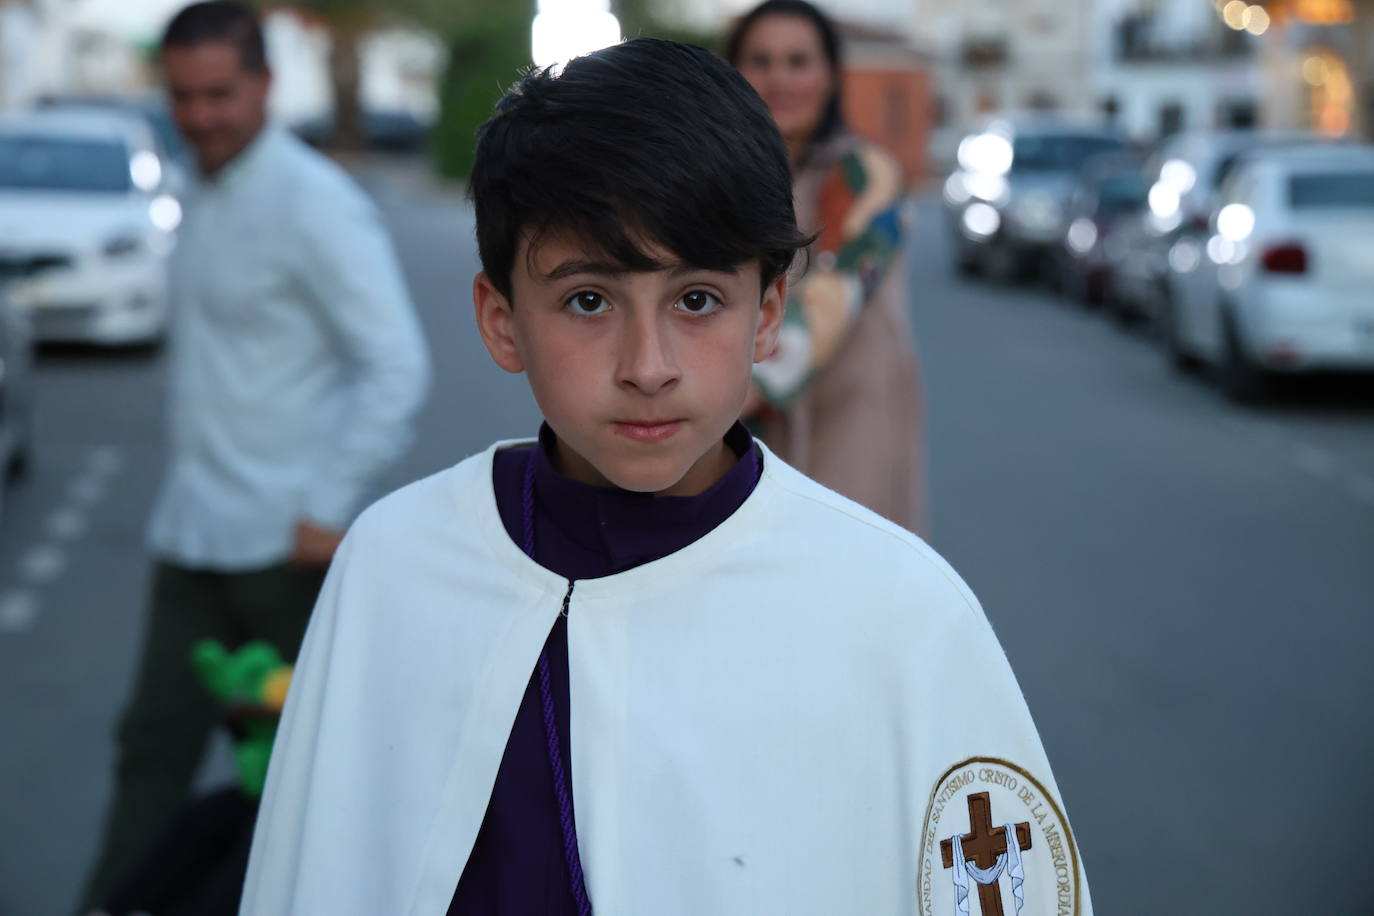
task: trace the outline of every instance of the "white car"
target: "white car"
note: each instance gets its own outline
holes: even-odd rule
[[[0,272],[12,278],[10,297],[29,314],[36,340],[109,345],[153,344],[161,340],[167,327],[166,263],[181,216],[180,204],[166,189],[167,174],[148,126],[136,119],[119,113],[51,111],[0,115]]]
[[[1192,282],[1177,285],[1162,334],[1177,363],[1202,362],[1217,365],[1224,390],[1236,400],[1249,400],[1263,395],[1274,375],[1324,370],[1374,371],[1374,146],[1312,146],[1259,151],[1238,163],[1222,186],[1204,245],[1169,252],[1174,269],[1196,274]]]
[[[1219,187],[1237,162],[1258,151],[1314,144],[1322,139],[1312,132],[1245,129],[1184,131],[1167,139],[1151,157],[1145,171],[1151,183],[1146,212],[1123,228],[1122,239],[1133,254],[1114,275],[1114,297],[1128,309],[1156,323],[1168,320],[1164,313],[1176,297],[1194,295],[1184,287],[1197,279],[1189,270],[1179,270],[1169,255],[1183,253],[1185,268],[1191,263],[1186,256],[1191,251],[1201,252],[1210,236],[1208,218],[1215,209]]]

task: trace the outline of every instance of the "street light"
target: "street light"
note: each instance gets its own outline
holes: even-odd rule
[[[621,40],[620,24],[609,8],[609,0],[539,0],[537,13],[532,24],[531,37],[533,63],[540,68],[551,66],[560,69],[569,59],[615,44]]]

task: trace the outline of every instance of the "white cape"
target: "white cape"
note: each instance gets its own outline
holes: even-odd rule
[[[905,914],[933,912],[916,875],[935,787],[960,760],[991,758],[1014,761],[1057,794],[1039,739],[1006,659],[974,597],[948,565],[916,537],[807,479],[765,450],[764,474],[754,492],[732,516],[696,543],[657,561],[610,577],[576,582],[569,613],[572,777],[580,853],[595,914],[616,914]],[[331,569],[306,637],[270,769],[240,913],[250,916],[443,916],[479,828],[521,697],[569,583],[531,561],[505,533],[490,482],[498,446],[393,494],[371,507],[351,529]],[[1026,880],[1027,913],[1056,913],[1053,885]]]

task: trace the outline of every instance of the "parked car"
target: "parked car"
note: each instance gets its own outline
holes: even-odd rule
[[[1217,190],[1240,155],[1253,151],[1314,143],[1318,138],[1310,132],[1238,129],[1221,131],[1199,130],[1179,133],[1166,140],[1150,158],[1145,170],[1150,183],[1148,209],[1121,229],[1121,241],[1133,254],[1113,276],[1112,299],[1123,309],[1158,323],[1175,294],[1175,285],[1189,282],[1188,270],[1179,271],[1176,266],[1192,264],[1191,253],[1201,251],[1209,234],[1208,220],[1215,207]]]
[[[1323,370],[1374,371],[1374,212],[1374,146],[1311,146],[1253,151],[1240,158],[1220,188],[1218,204],[1208,222],[1209,235],[1190,272],[1195,281],[1178,287],[1181,294],[1172,301],[1162,337],[1177,364],[1209,363],[1217,366],[1224,391],[1239,401],[1262,396],[1276,375]]]
[[[958,147],[959,168],[950,175],[944,186],[946,219],[955,269],[963,273],[986,273],[1001,280],[1046,272],[1063,239],[1064,216],[1074,184],[1074,175],[1087,159],[1099,154],[1123,151],[1124,140],[1109,132],[1038,117],[996,120],[984,130],[964,138]]]
[[[26,315],[11,302],[6,294],[6,281],[0,276],[0,525],[3,521],[6,487],[28,467],[32,450],[33,415],[34,405],[31,370],[32,339]]]
[[[52,110],[0,116],[0,271],[12,276],[10,297],[29,314],[37,340],[116,345],[150,344],[162,339],[167,323],[166,263],[181,216],[180,204],[166,190],[164,166],[148,127],[127,115],[109,112]]]
[[[1059,287],[1069,296],[1090,305],[1099,305],[1109,300],[1115,272],[1131,253],[1120,237],[1123,224],[1144,212],[1149,186],[1138,157],[1128,154],[1110,154],[1092,158],[1079,170],[1063,220],[1063,243],[1057,250]]]
[[[164,162],[164,166],[186,167],[189,154],[171,116],[167,103],[160,95],[152,94],[138,97],[87,95],[48,95],[40,99],[37,106],[40,110],[91,111],[123,114],[143,121],[152,132],[157,152]]]

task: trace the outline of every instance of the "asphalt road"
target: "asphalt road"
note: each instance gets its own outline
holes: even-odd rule
[[[1273,406],[1239,411],[1203,381],[1174,376],[1146,339],[1041,292],[955,280],[947,271],[934,210],[924,205],[913,242],[913,309],[925,370],[932,542],[973,585],[1001,637],[1040,726],[1076,831],[1100,915],[1374,912],[1364,855],[1374,792],[1367,778],[1374,740],[1367,704],[1374,692],[1374,400],[1369,387],[1340,382],[1299,386]],[[161,466],[162,358],[64,350],[43,353],[38,370],[40,422],[35,472],[10,496],[0,550],[0,915],[63,914],[71,905],[96,836],[112,765],[110,732],[135,663],[148,570],[140,539]],[[365,173],[391,223],[436,358],[436,384],[398,483],[439,469],[499,438],[528,435],[538,418],[523,382],[491,366],[471,326],[469,288],[476,262],[469,215],[459,197],[396,169]],[[210,761],[205,781],[218,779],[224,761]]]

